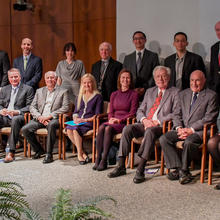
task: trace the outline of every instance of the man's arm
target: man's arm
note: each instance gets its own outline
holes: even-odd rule
[[[6,86],[8,83],[8,75],[7,73],[10,68],[10,63],[8,55],[5,51],[3,55],[2,65],[3,63],[3,74],[1,83],[0,87]]]

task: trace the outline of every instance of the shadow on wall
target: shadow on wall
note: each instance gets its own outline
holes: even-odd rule
[[[196,42],[198,43],[193,44],[192,48],[192,52],[197,54],[201,56],[205,62],[207,54],[207,53],[205,49],[205,47],[202,43]]]

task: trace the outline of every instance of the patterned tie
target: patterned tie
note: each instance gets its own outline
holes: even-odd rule
[[[154,114],[159,106],[160,104],[161,98],[162,100],[162,96],[163,94],[161,90],[159,94],[156,98],[155,101],[150,110],[147,116],[147,119],[152,119]]]
[[[191,111],[191,110],[197,99],[197,97],[198,93],[196,91],[193,96],[192,102],[190,106],[190,113]]]
[[[138,58],[136,64],[137,70],[137,72],[138,74],[141,67],[141,52],[138,52]]]
[[[106,61],[102,61],[101,63],[100,74],[100,80],[98,85],[98,89],[100,92],[102,88],[102,84],[104,79],[104,77],[107,65],[107,62]]]
[[[26,56],[24,59],[24,70],[26,70],[28,58]]]

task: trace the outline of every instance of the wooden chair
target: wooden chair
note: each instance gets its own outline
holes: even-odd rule
[[[213,124],[212,124],[206,123],[208,124],[204,124],[203,129],[203,141],[199,148],[202,152],[201,163],[201,167],[200,182],[203,183],[204,183],[205,169],[206,162],[207,150],[208,133],[208,131]],[[183,145],[184,141],[179,141],[176,143],[176,147],[179,149],[183,149]],[[161,160],[161,172],[163,175],[164,171],[164,160],[165,159]],[[192,161],[191,165],[192,169],[194,167],[194,163]],[[166,171],[169,172],[169,169]],[[173,122],[168,122],[171,123]]]
[[[4,135],[9,137],[9,136],[11,133],[11,127],[4,127],[0,129],[0,143],[2,143],[2,136]],[[24,117],[25,121],[25,125],[27,123],[28,119],[28,113],[25,113]],[[24,157],[27,157],[27,154],[26,147],[24,147]],[[26,138],[24,138],[24,146],[26,146],[26,142],[27,142]],[[20,135],[23,137],[22,133],[20,131]]]
[[[62,119],[63,115],[61,114],[60,113],[58,117],[59,123],[59,127],[56,131],[56,134],[58,138],[58,156],[60,160],[61,158],[61,149],[62,137],[61,133],[62,135]],[[46,151],[46,139],[48,135],[48,132],[46,128],[40,128],[35,131],[35,133],[39,138],[42,137],[42,144],[45,151]],[[25,143],[24,148],[26,152],[26,148],[28,144],[28,157],[31,157],[31,147],[29,143],[27,144],[26,145]],[[31,115],[29,112],[28,117],[28,123],[31,119]]]

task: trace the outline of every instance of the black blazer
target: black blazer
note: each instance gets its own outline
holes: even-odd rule
[[[205,66],[203,61],[202,57],[194,53],[187,51],[185,57],[184,64],[183,64],[182,83],[182,89],[185,89],[190,87],[190,75],[193,71],[198,70],[200,70],[206,74]],[[175,53],[165,59],[164,64],[165,66],[170,68],[171,70],[170,86],[176,86],[176,53]]]
[[[152,72],[153,72],[153,70],[159,63],[158,55],[157,54],[146,49],[145,48],[143,56],[141,67],[139,73],[137,73],[136,64],[136,51],[126,56],[124,60],[123,67],[129,70],[132,74],[135,87],[136,88],[145,88],[145,90],[155,85]]]
[[[13,67],[19,69],[21,73],[21,82],[25,84],[30,86],[36,90],[38,88],[38,84],[41,79],[42,75],[42,62],[41,58],[31,54],[27,64],[26,70],[24,70],[24,67],[23,56],[22,56],[15,58],[13,63]]]
[[[7,73],[10,68],[10,63],[8,55],[5,51],[0,51],[0,87],[2,87],[8,84],[8,75]]]
[[[110,58],[109,63],[106,70],[103,81],[101,94],[102,94],[104,102],[105,101],[110,101],[110,96],[112,92],[117,90],[117,81],[118,75],[120,71],[122,68],[122,64],[112,58]],[[93,74],[96,80],[97,84],[100,82],[100,74],[101,64],[101,60],[92,65],[92,69],[91,73]]]

